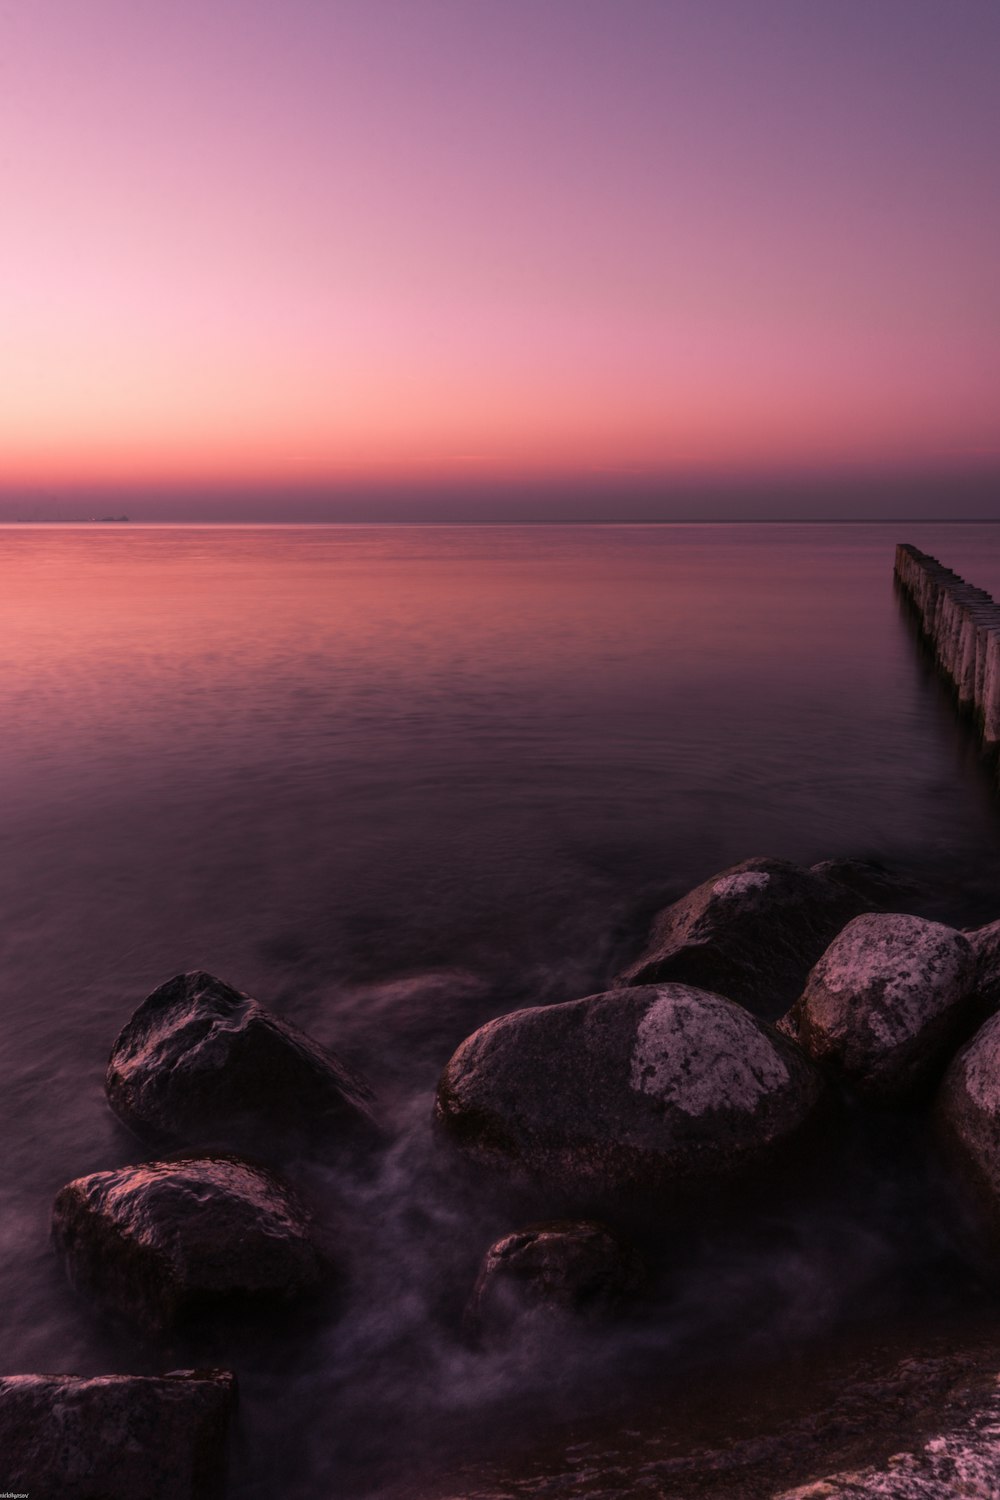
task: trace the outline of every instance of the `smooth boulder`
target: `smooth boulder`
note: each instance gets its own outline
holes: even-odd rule
[[[0,1471],[5,1491],[70,1500],[222,1500],[225,1488],[228,1429],[235,1405],[236,1384],[233,1375],[225,1371],[175,1371],[156,1377],[117,1375],[83,1378],[70,1375],[16,1375],[0,1378]]]
[[[822,1080],[795,1045],[728,999],[677,983],[613,991],[550,1007],[521,1010],[487,1023],[461,1045],[446,1067],[438,1088],[436,1115],[440,1127],[474,1163],[545,1186],[551,1201],[565,1197],[581,1202],[694,1190],[746,1174],[785,1153],[815,1117],[822,1100]]]
[[[468,1328],[481,1336],[502,1335],[525,1318],[594,1317],[611,1314],[635,1297],[644,1283],[644,1267],[639,1255],[607,1226],[592,1220],[568,1220],[530,1225],[495,1242],[484,1257],[466,1315]]]
[[[115,1040],[106,1075],[106,1093],[113,1112],[139,1137],[157,1144],[177,1143],[213,1149],[249,1149],[267,1156],[288,1146],[326,1145],[333,1139],[375,1133],[372,1090],[331,1053],[296,1028],[270,1015],[259,1003],[206,972],[196,971],[175,977],[154,991],[136,1011]]]
[[[267,1170],[235,1158],[211,1157],[154,1162],[96,1173],[70,1182],[57,1194],[52,1215],[52,1238],[75,1288],[93,1295],[106,1309],[154,1334],[207,1311],[237,1304],[243,1309],[287,1303],[320,1290],[328,1271],[311,1218],[288,1186]]]
[[[801,991],[807,974],[832,939],[853,917],[875,905],[871,899],[838,880],[783,860],[761,858],[747,860],[710,878],[656,915],[645,952],[620,974],[618,982],[633,986],[674,980],[727,996],[767,1019],[777,1019]]]
[[[916,917],[897,914],[865,914],[852,921],[832,943],[810,973],[803,994],[780,1024],[816,1062],[831,1067],[856,1093],[872,1101],[889,1103],[912,1097],[944,1066],[974,1011],[975,956],[968,940],[954,929]]]

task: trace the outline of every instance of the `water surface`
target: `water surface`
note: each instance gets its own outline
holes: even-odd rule
[[[641,1356],[611,1345],[483,1358],[460,1345],[452,1304],[503,1218],[454,1183],[426,1128],[434,1079],[459,1040],[491,1014],[594,992],[632,954],[655,904],[748,855],[771,854],[803,861],[860,853],[917,869],[935,893],[935,915],[966,925],[1000,915],[1000,839],[993,779],[919,651],[892,589],[893,544],[906,539],[1000,595],[1000,527],[919,523],[905,526],[0,527],[5,586],[0,601],[2,839],[3,1132],[7,1150],[0,1252],[7,1371],[163,1367],[163,1351],[136,1348],[96,1323],[65,1288],[45,1244],[51,1195],[69,1177],[137,1158],[137,1148],[106,1113],[100,1080],[113,1035],[148,990],[181,969],[209,968],[309,1030],[369,1073],[400,1133],[374,1180],[312,1184],[342,1211],[351,1289],[338,1321],[240,1358],[249,1419],[237,1495],[367,1494],[426,1449],[426,1432],[540,1403],[560,1417],[588,1400],[577,1371],[586,1364],[600,1393]],[[712,1245],[685,1269],[671,1314],[633,1338],[660,1369],[749,1304],[748,1335],[807,1339],[893,1273],[894,1228],[837,1213],[774,1227],[769,1249]]]

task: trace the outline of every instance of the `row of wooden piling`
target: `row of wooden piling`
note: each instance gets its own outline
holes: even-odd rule
[[[915,612],[922,632],[942,672],[954,687],[960,707],[974,715],[981,729],[984,745],[992,751],[1000,750],[1000,607],[988,593],[967,583],[963,578],[911,544],[898,544],[895,557],[895,578]]]

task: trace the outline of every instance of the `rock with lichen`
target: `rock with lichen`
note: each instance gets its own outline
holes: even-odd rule
[[[975,954],[966,936],[949,927],[909,915],[873,913],[860,916],[844,927],[811,971],[802,994],[780,1024],[816,1062],[829,1066],[859,1095],[873,1101],[888,1103],[912,1097],[940,1071],[978,1013]]]
[[[522,1010],[491,1021],[463,1042],[446,1067],[437,1090],[436,1115],[441,1130],[477,1165],[543,1185],[552,1196],[593,1202],[609,1196],[652,1197],[740,1178],[787,1154],[817,1116],[824,1095],[820,1075],[796,1045],[728,999],[681,984],[659,984],[614,991],[550,1007]]]

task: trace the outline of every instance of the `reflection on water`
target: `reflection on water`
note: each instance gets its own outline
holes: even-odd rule
[[[1000,531],[992,527],[907,526],[351,527],[311,528],[0,528],[6,586],[0,599],[0,769],[4,805],[0,964],[5,1010],[3,1124],[9,1162],[0,1232],[0,1275],[7,1305],[6,1369],[156,1368],[161,1354],[112,1343],[63,1288],[45,1243],[50,1196],[68,1177],[135,1158],[137,1150],[105,1113],[100,1078],[113,1036],[140,997],[179,969],[206,967],[257,996],[367,1068],[403,1132],[374,1183],[318,1185],[319,1195],[352,1204],[344,1233],[369,1244],[340,1324],[244,1370],[245,1389],[279,1432],[292,1420],[289,1392],[311,1391],[301,1422],[322,1420],[324,1454],[363,1453],[351,1481],[362,1492],[373,1423],[397,1421],[399,1458],[428,1410],[488,1410],[538,1381],[459,1349],[449,1323],[447,1286],[467,1276],[492,1233],[511,1227],[452,1182],[426,1134],[429,1089],[454,1045],[482,1019],[520,1004],[572,998],[602,987],[656,901],[745,856],[768,853],[805,861],[865,853],[916,867],[935,891],[938,915],[968,923],[1000,915],[997,812],[991,780],[916,649],[891,587],[893,544],[908,539],[1000,595]],[[818,1213],[785,1229],[784,1249],[732,1251],[733,1304],[755,1304],[768,1328],[777,1266],[801,1266],[804,1305],[822,1308],[830,1256],[848,1265],[846,1301],[895,1263],[895,1228]],[[683,1307],[640,1338],[661,1362],[707,1326],[696,1262],[687,1267]],[[549,1401],[584,1401],[577,1381],[560,1382],[539,1354]],[[241,1486],[256,1496],[268,1466],[252,1452]]]

